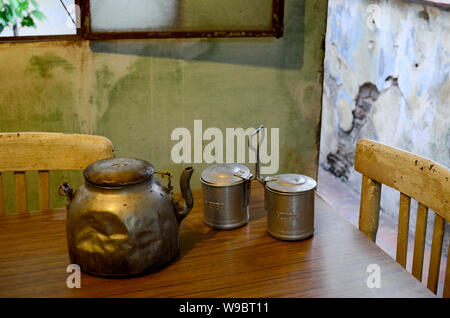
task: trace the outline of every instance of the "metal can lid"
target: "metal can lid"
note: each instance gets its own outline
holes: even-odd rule
[[[250,172],[249,168],[242,164],[234,163],[221,163],[212,165],[203,170],[201,177],[201,181],[204,183],[216,186],[228,186],[238,184],[250,179],[251,179],[252,175]]]
[[[271,190],[284,193],[300,193],[310,191],[316,188],[317,184],[315,180],[310,177],[304,175],[296,174],[283,174],[270,178],[266,183],[266,187]]]
[[[114,158],[110,159],[105,159],[96,162],[87,167],[84,171],[84,176],[87,182],[98,186],[113,187],[125,186],[127,185],[136,184],[144,181],[153,175],[154,171],[153,165],[144,160],[133,158]]]

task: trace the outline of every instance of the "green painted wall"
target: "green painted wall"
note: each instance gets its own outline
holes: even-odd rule
[[[286,0],[285,35],[280,39],[214,39],[81,42],[53,42],[6,44],[0,44],[0,131],[46,131],[105,135],[113,142],[118,156],[131,156],[145,159],[153,163],[157,169],[170,169],[178,177],[183,166],[173,164],[170,157],[171,148],[175,143],[170,140],[171,131],[179,126],[193,130],[194,119],[203,119],[203,128],[218,127],[224,131],[228,127],[255,127],[259,124],[280,128],[280,172],[298,172],[316,177],[321,108],[323,52],[327,7],[327,0]],[[69,179],[75,186],[81,182],[80,173],[62,172],[53,175],[51,181],[54,190],[63,179]],[[13,177],[6,174],[5,189],[9,198],[13,197]],[[37,208],[37,193],[31,185],[28,192],[30,199],[30,209]],[[193,164],[197,172],[194,176],[193,185],[198,190],[200,172],[207,164]],[[52,206],[60,205],[64,202],[53,191]],[[36,174],[30,173],[28,177],[32,185],[36,183]],[[14,201],[8,200],[8,210],[14,210]]]

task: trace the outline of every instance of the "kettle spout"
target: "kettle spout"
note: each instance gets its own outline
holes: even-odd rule
[[[194,170],[192,167],[186,167],[180,177],[180,186],[183,199],[176,202],[176,214],[179,224],[186,217],[191,210],[193,206],[193,197],[190,185],[190,180]]]

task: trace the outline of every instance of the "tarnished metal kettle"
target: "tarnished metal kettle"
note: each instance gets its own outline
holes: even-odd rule
[[[193,207],[193,198],[190,186],[190,179],[194,169],[185,168],[180,178],[180,183],[183,199],[175,201],[172,194],[171,173],[167,171],[155,172],[153,165],[146,161],[132,158],[115,158],[97,161],[84,170],[85,183],[74,193],[65,182],[60,186],[59,193],[68,197],[69,201],[67,208],[67,237],[69,253],[71,262],[80,266],[81,270],[87,273],[103,276],[124,276],[142,273],[171,261],[179,252],[179,225]],[[167,188],[153,176],[157,173],[170,178]]]

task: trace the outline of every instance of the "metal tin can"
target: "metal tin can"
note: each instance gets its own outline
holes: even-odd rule
[[[317,184],[315,180],[307,176],[296,174],[283,174],[271,178],[265,182],[265,208],[268,213],[267,226],[267,232],[276,239],[293,241],[305,239],[311,237],[314,232],[314,190]]]
[[[205,224],[214,228],[225,230],[240,227],[248,223],[249,219],[249,210],[250,188],[252,175],[249,169],[245,165],[233,163],[225,163],[223,164],[216,164],[207,168],[202,172],[201,179],[203,195],[203,220]]]

